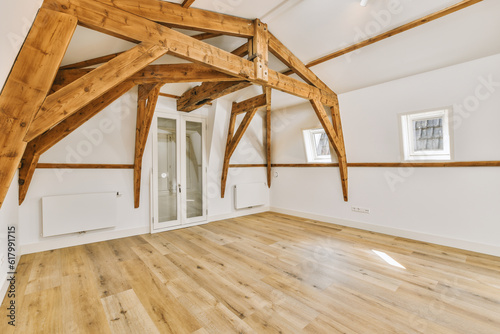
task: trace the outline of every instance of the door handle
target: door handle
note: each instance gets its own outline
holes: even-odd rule
[[[179,193],[181,193],[181,183],[180,185],[179,183],[178,188]]]

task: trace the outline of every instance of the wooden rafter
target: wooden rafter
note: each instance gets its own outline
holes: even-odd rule
[[[266,106],[267,102],[266,94],[262,94],[238,103],[233,103],[232,109],[231,113],[238,114],[244,113],[250,110],[261,107]]]
[[[333,125],[330,121],[322,103],[317,99],[315,100],[311,100],[311,104],[328,138],[338,157],[341,181],[343,191],[344,201],[348,201],[348,185],[347,164],[346,155],[343,138],[341,138],[341,130],[340,117],[337,117],[337,113],[333,107],[331,112],[334,113],[334,117]]]
[[[208,82],[220,83],[218,82],[229,81],[235,82],[235,78],[226,74],[222,73],[199,64],[187,63],[181,64],[170,64],[148,65],[128,78],[137,84],[172,83]],[[53,92],[57,91],[87,74],[93,71],[93,69],[68,69],[59,71],[54,81],[51,91]]]
[[[185,92],[178,101],[178,105],[177,107],[178,111],[190,112],[199,108],[211,102],[216,99],[236,91],[243,89],[252,85],[252,83],[235,81],[231,84],[223,83],[208,83],[206,82]],[[249,49],[249,43],[245,43],[231,53],[241,57],[247,56]]]
[[[2,133],[0,140],[0,208],[13,179],[27,144],[23,140],[33,118],[48,93],[74,31],[78,22],[74,17],[64,14],[42,9],[38,13],[30,31],[7,80],[0,96],[0,126]]]
[[[105,63],[115,58],[125,52],[125,51],[120,52],[107,55],[94,58],[87,60],[66,65],[60,67],[60,70],[79,69],[97,65]],[[203,33],[198,35],[192,36],[194,38],[198,40],[203,40],[217,37],[222,35],[221,34],[211,33]]]
[[[189,8],[195,1],[196,0],[184,0],[182,4],[182,7],[185,8]]]
[[[44,7],[75,15],[81,24],[101,32],[121,35],[125,37],[162,45],[168,49],[168,53],[181,58],[204,65],[227,74],[259,84],[263,83],[261,78],[256,76],[254,63],[240,57],[161,25],[139,16],[108,6],[96,1],[82,0],[45,0]],[[265,85],[306,99],[319,98],[325,105],[331,105],[337,97],[332,93],[324,91],[295,79],[284,76],[270,69],[268,70],[269,80]]]
[[[136,128],[136,135],[134,161],[134,204],[135,208],[139,208],[140,202],[141,176],[142,168],[142,162],[145,148],[151,125],[157,102],[162,84],[155,84],[157,85],[139,86],[138,97],[138,104]]]
[[[141,43],[130,50],[111,60],[107,63],[92,71],[68,85],[47,97],[32,123],[24,140],[29,141],[41,134],[71,115],[81,108],[81,106],[89,103],[96,98],[102,95],[115,86],[127,79],[135,73],[166,53],[166,49],[160,46],[147,43]]]
[[[233,103],[233,105],[230,117],[226,147],[223,165],[222,177],[221,178],[221,197],[224,198],[226,186],[229,163],[232,156],[238,144],[242,138],[250,123],[259,108],[266,106],[266,100],[264,96],[264,103],[255,103],[262,98],[257,97],[238,103]],[[237,115],[246,112],[246,113],[236,132],[234,132]],[[246,111],[242,111],[242,107],[247,107]]]
[[[180,5],[158,0],[97,0],[100,2],[156,22],[164,23],[171,27],[182,28],[214,33],[218,33],[240,37],[252,37],[254,33],[253,28],[253,24],[251,20],[195,8],[184,8]]]
[[[131,89],[135,84],[130,81],[125,81],[90,103],[57,125],[28,143],[21,161],[21,167],[19,171],[19,204],[22,204],[26,196],[40,156],[41,155],[94,116]]]
[[[408,23],[388,31],[376,36],[347,47],[317,59],[305,65],[309,68],[318,65],[327,61],[341,56],[367,46],[401,33],[422,25],[440,18],[483,1],[484,0],[465,0],[444,9]],[[289,74],[293,72],[291,70],[284,73]]]
[[[184,93],[177,101],[177,107],[178,111],[190,112],[210,103],[214,100],[245,88],[252,86],[252,83],[244,81],[227,81],[229,82],[211,83],[205,83],[199,86],[197,86]]]

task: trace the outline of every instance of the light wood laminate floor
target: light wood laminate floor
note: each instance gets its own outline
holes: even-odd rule
[[[8,324],[5,316],[8,298],[1,304],[0,333],[197,333],[435,333],[500,334],[500,262],[499,258],[273,213],[263,213],[155,235],[145,235],[22,256],[18,269],[16,292],[16,332]],[[406,268],[391,266],[372,251],[383,251]]]

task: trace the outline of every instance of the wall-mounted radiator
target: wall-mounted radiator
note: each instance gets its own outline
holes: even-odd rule
[[[98,193],[58,196],[42,197],[42,236],[45,237],[71,233],[81,232],[112,227],[116,226],[117,214],[117,192],[111,192],[107,193]]]
[[[250,184],[240,184],[235,186],[235,208],[240,209],[262,205],[266,204],[267,191],[265,183],[252,183]]]

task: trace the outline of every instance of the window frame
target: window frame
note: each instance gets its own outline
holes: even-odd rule
[[[452,154],[452,144],[453,134],[451,126],[452,111],[452,107],[445,107],[443,108],[438,108],[426,111],[420,111],[400,115],[401,137],[403,156],[405,161],[420,161],[424,160],[433,161],[451,161],[453,157]],[[413,128],[413,121],[434,119],[437,118],[442,118],[443,144],[443,150],[427,150],[415,151],[415,132]]]
[[[304,143],[306,154],[306,158],[308,163],[332,163],[332,158],[331,154],[332,152],[330,143],[328,140],[328,144],[329,154],[327,155],[317,155],[315,143],[314,135],[318,133],[327,133],[323,128],[311,128],[302,130],[303,134]]]

